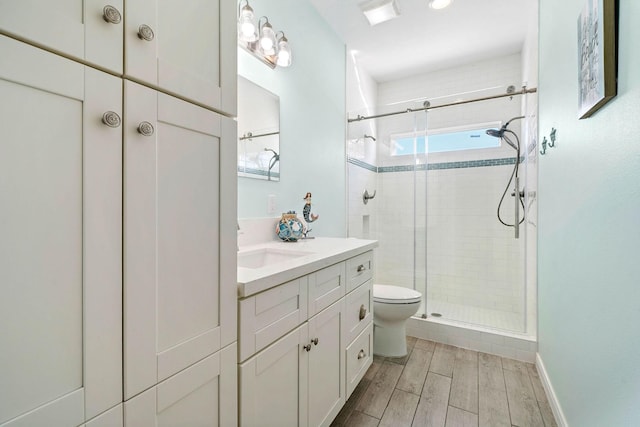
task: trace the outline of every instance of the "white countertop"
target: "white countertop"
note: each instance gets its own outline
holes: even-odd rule
[[[264,248],[282,249],[284,251],[292,251],[309,252],[309,254],[263,267],[252,269],[251,268],[237,268],[238,296],[244,298],[305,275],[363,253],[378,246],[378,242],[374,240],[367,240],[352,238],[327,238],[318,237],[314,239],[302,240],[295,242],[271,242],[242,247],[239,254]]]

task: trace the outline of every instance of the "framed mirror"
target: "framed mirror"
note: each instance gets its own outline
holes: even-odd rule
[[[238,176],[273,181],[280,181],[280,101],[278,96],[243,77],[238,76]]]

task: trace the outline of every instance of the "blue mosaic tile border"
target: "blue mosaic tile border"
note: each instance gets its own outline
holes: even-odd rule
[[[516,158],[511,158],[489,159],[468,161],[452,162],[432,163],[428,164],[428,170],[458,169],[465,168],[485,167],[509,165],[515,164]],[[415,165],[400,165],[376,167],[356,159],[349,158],[348,162],[371,171],[379,173],[401,172],[420,171],[424,171],[427,165],[423,164]],[[524,156],[521,155],[520,162],[524,161]]]

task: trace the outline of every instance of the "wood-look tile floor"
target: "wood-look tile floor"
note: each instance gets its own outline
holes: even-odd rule
[[[365,427],[386,426],[400,427],[407,426],[452,427],[557,427],[538,375],[535,365],[438,343],[407,337],[408,355],[402,358],[385,358],[375,357],[372,365],[331,426]]]

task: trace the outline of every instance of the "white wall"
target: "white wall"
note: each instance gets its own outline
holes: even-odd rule
[[[313,212],[320,215],[320,219],[314,223],[313,234],[317,236],[346,236],[346,174],[344,141],[346,132],[345,119],[345,46],[308,1],[284,0],[255,0],[250,3],[257,16],[268,16],[275,30],[284,30],[291,46],[293,62],[292,67],[271,69],[243,50],[238,52],[238,73],[279,96],[281,106],[280,125],[280,182],[269,182],[242,177],[238,179],[239,218],[251,218],[271,216],[267,211],[267,200],[269,193],[277,196],[277,213],[295,210],[301,213],[304,203],[303,198],[306,192],[313,192]]]
[[[640,426],[640,251],[640,119],[640,56],[638,52],[640,44],[640,3],[636,0],[619,0],[618,96],[588,119],[578,121],[577,45],[576,24],[578,16],[586,2],[582,0],[540,0],[540,139],[555,127],[558,133],[557,145],[539,158],[539,352],[568,424],[575,427]]]

